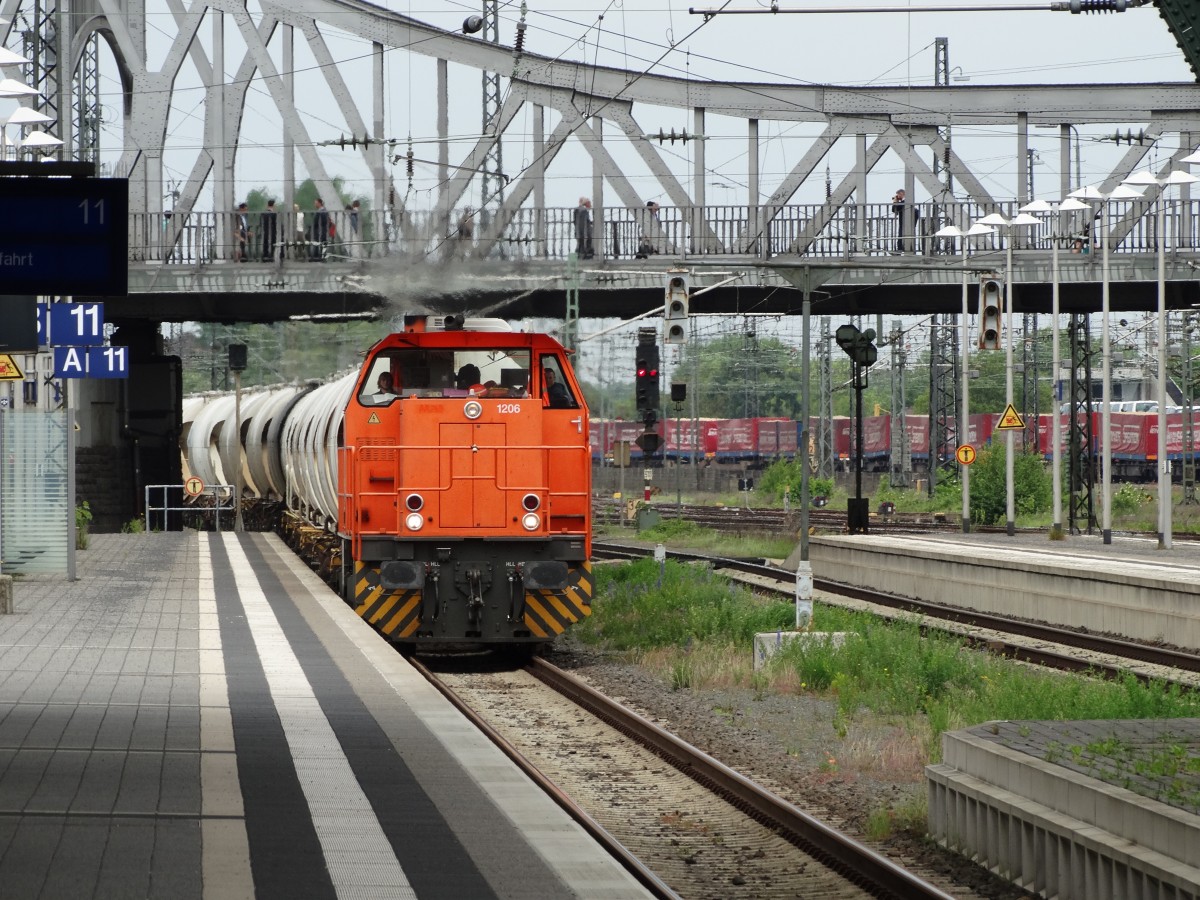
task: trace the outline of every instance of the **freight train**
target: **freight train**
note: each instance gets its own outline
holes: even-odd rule
[[[361,368],[328,384],[241,393],[239,430],[236,397],[227,393],[185,400],[182,445],[185,473],[209,484],[235,484],[240,462],[244,497],[273,498],[285,505],[289,515],[336,541],[336,586],[355,611],[388,639],[408,650],[516,647],[529,651],[589,615],[593,584],[588,410],[563,346],[547,335],[514,331],[501,321],[406,315],[402,331],[383,338],[367,352]]]
[[[785,418],[700,419],[661,420],[655,428],[661,439],[659,458],[684,462],[707,461],[755,466],[795,457],[800,437],[799,421]],[[1146,483],[1157,479],[1158,419],[1155,408],[1144,411],[1114,411],[1109,414],[1114,479]],[[615,464],[625,451],[639,466],[645,458],[634,442],[645,429],[640,422],[591,420],[592,463]],[[882,415],[863,418],[863,465],[866,472],[891,472],[893,417]],[[913,471],[928,471],[930,458],[930,420],[928,415],[907,414],[903,419]],[[1026,417],[1026,430],[1015,432],[1016,445],[1051,459],[1053,427],[1051,414]],[[855,456],[853,418],[838,416],[832,420],[833,453],[838,469],[852,468]],[[1168,412],[1166,449],[1177,481],[1181,478],[1185,428],[1183,410]],[[995,426],[1001,415],[997,414],[971,414],[965,441],[978,448],[987,447],[995,437]],[[1091,411],[1095,457],[1101,454],[1102,413]],[[1065,459],[1070,417],[1064,412],[1060,413],[1062,453]],[[817,420],[812,419],[809,427],[810,445],[817,431]],[[1192,453],[1200,449],[1200,440],[1193,432]],[[949,443],[952,449],[958,436],[951,432]],[[1194,420],[1200,426],[1200,408]]]

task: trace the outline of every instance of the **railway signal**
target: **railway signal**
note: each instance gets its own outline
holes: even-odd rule
[[[983,350],[997,350],[1001,348],[1001,307],[1003,292],[1003,282],[997,278],[988,276],[981,279],[980,286],[980,330],[978,346]]]
[[[681,344],[686,342],[687,338],[686,322],[688,317],[689,285],[685,274],[676,272],[668,274],[665,293],[664,312],[664,341],[668,344]]]
[[[660,384],[659,367],[660,363],[659,348],[655,340],[655,330],[651,328],[639,329],[638,342],[635,352],[635,365],[636,371],[635,388],[636,408],[645,421],[647,413],[652,413],[656,422],[659,404]]]
[[[861,331],[851,323],[839,327],[835,333],[835,338],[839,346],[851,359],[855,363],[860,366],[868,367],[876,363],[878,358],[878,351],[873,342],[877,333],[871,328]]]
[[[854,324],[845,324],[835,331],[835,340],[852,361],[852,380],[856,395],[855,416],[856,451],[855,456],[856,488],[854,497],[848,498],[848,513],[847,526],[850,534],[867,533],[869,520],[869,499],[862,496],[863,405],[862,393],[867,386],[867,369],[877,361],[878,352],[873,342],[877,333],[871,328],[860,331]]]

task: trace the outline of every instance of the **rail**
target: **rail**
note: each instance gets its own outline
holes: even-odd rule
[[[278,212],[273,222],[260,211],[247,213],[244,228],[237,212],[135,213],[129,217],[129,261],[136,263],[189,266],[247,262],[295,265],[314,263],[351,263],[388,256],[430,262],[561,259],[581,250],[573,219],[575,208],[521,208],[504,218],[476,222],[468,233],[459,229],[455,215],[435,210],[368,210],[355,215],[333,209],[315,230],[312,211]],[[993,211],[1015,216],[1019,201],[989,204],[963,202],[915,204],[898,216],[890,204],[662,207],[653,214],[640,208],[608,207],[594,211],[592,257],[604,259],[729,256],[762,259],[791,255],[821,260],[882,257],[950,257],[961,251],[953,239],[935,236],[944,225],[967,226]],[[1156,253],[1160,237],[1169,251],[1194,253],[1200,249],[1200,201],[1172,201],[1164,215],[1164,234],[1159,235],[1153,200],[1112,201],[1109,205],[1113,254]],[[1056,240],[1064,254],[1097,255],[1099,244],[1091,211],[1048,214],[1041,228],[1020,230],[1012,235],[1014,252],[1049,251]],[[1009,237],[1000,231],[975,239],[973,254],[1005,251]]]

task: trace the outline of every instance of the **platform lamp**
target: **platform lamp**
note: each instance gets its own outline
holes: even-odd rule
[[[1111,415],[1112,386],[1111,380],[1110,287],[1110,228],[1108,222],[1108,202],[1112,200],[1142,199],[1141,192],[1125,185],[1119,185],[1110,191],[1104,191],[1094,186],[1087,186],[1070,193],[1068,197],[1088,201],[1103,201],[1101,221],[1103,227],[1102,248],[1102,405],[1101,413],[1102,431],[1101,451],[1102,459],[1102,539],[1104,544],[1112,544],[1112,499],[1111,460],[1112,456]]]
[[[234,531],[239,532],[244,530],[242,510],[243,466],[243,454],[241,409],[242,373],[247,367],[247,345],[242,343],[230,343],[228,347],[228,365],[235,378],[235,412],[237,457],[234,500],[235,518]]]
[[[1167,441],[1166,345],[1167,341],[1165,265],[1165,217],[1166,193],[1169,186],[1196,183],[1199,178],[1181,170],[1172,170],[1160,177],[1148,171],[1137,172],[1125,179],[1124,184],[1139,187],[1154,185],[1160,189],[1156,202],[1157,284],[1157,335],[1158,345],[1157,362],[1158,446],[1157,450],[1159,527],[1159,549],[1170,549],[1172,544],[1172,504],[1171,479]]]
[[[1050,235],[1052,255],[1052,384],[1057,388],[1061,363],[1060,332],[1060,283],[1059,250],[1064,237],[1061,231],[1061,220],[1055,215],[1055,232]],[[1051,529],[1052,535],[1060,535],[1062,531],[1062,479],[1061,475],[1062,427],[1060,411],[1061,399],[1052,388],[1057,403],[1053,409],[1051,433],[1052,451],[1053,519]],[[1091,209],[1087,203],[1073,198],[1069,198],[1057,205],[1044,200],[1035,200],[1019,208],[1021,212],[1033,214],[1050,214]]]
[[[1002,227],[1006,229],[1005,305],[1006,309],[1005,335],[1006,369],[1006,408],[1013,405],[1013,375],[1014,371],[1013,346],[1013,228],[1020,226],[1034,226],[1042,224],[1039,219],[1027,213],[1019,213],[1010,219],[999,213],[992,213],[979,220],[978,224]],[[1006,533],[1010,536],[1015,535],[1015,469],[1013,433],[1011,429],[1006,431]]]
[[[964,230],[954,225],[948,225],[935,232],[935,236],[961,239],[961,249],[963,257],[960,342],[961,350],[961,401],[960,424],[956,429],[958,445],[968,442],[970,438],[969,423],[969,313],[968,268],[969,244],[965,238],[994,233],[994,228],[977,223]],[[965,534],[970,532],[970,491],[969,466],[963,465],[961,471],[962,515],[961,530]]]

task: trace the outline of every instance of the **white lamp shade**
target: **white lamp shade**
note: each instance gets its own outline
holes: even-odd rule
[[[52,117],[28,107],[19,107],[6,119],[4,124],[11,125],[42,124],[53,121]]]
[[[34,148],[43,147],[49,147],[62,145],[63,141],[45,132],[34,130],[21,141],[21,146]]]
[[[968,236],[976,236],[986,234],[993,234],[995,229],[986,225],[977,222],[972,224],[965,234]]]
[[[0,46],[0,66],[29,64],[29,60],[12,51],[7,48]],[[6,20],[0,19],[0,25],[4,24]]]
[[[1163,180],[1162,183],[1166,185],[1187,184],[1195,183],[1200,180],[1200,177],[1195,176],[1188,172],[1182,170],[1172,169]]]
[[[1136,185],[1158,185],[1162,181],[1149,170],[1141,170],[1130,175],[1123,180],[1123,184]]]
[[[1062,211],[1074,211],[1093,210],[1092,205],[1074,197],[1069,197],[1060,204],[1059,209]]]
[[[1010,224],[1008,219],[999,213],[992,213],[978,220],[978,224],[989,225],[996,225],[1000,226]]]
[[[10,98],[33,95],[39,93],[36,89],[29,87],[21,82],[10,78],[0,79],[0,98]]]
[[[1184,163],[1200,163],[1200,150],[1198,150],[1184,157],[1180,161]]]
[[[1103,193],[1095,186],[1091,185],[1078,189],[1069,193],[1068,197],[1075,198],[1093,200],[1100,200],[1105,199],[1107,195]]]
[[[1108,199],[1143,199],[1143,191],[1127,184],[1121,184],[1114,188],[1108,195]]]
[[[1041,225],[1043,221],[1035,216],[1023,212],[1020,213],[1011,220],[1010,225],[1016,226],[1021,225]]]
[[[962,237],[967,233],[954,225],[948,225],[935,232],[935,236],[942,237]]]
[[[1038,199],[1019,207],[1019,211],[1023,213],[1052,212],[1055,210],[1055,206],[1049,202],[1044,200]]]

